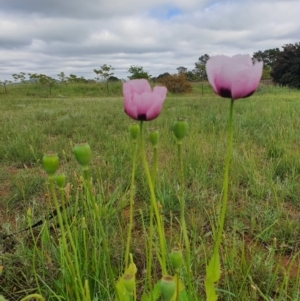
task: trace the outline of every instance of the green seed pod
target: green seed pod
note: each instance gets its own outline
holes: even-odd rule
[[[139,124],[133,124],[129,125],[129,131],[130,135],[133,140],[137,140],[138,137],[140,132],[140,128]]]
[[[149,134],[149,139],[151,143],[154,148],[157,148],[159,139],[159,134],[158,130],[151,130]]]
[[[186,135],[187,135],[188,131],[188,124],[186,119],[182,118],[177,118],[174,122],[172,128],[174,134],[177,139],[178,143],[182,143],[181,142]]]
[[[57,185],[59,188],[63,188],[66,180],[66,178],[65,174],[59,174],[55,176],[55,180]]]
[[[83,167],[88,167],[89,164],[91,160],[91,149],[88,143],[79,143],[81,144],[76,144],[73,148],[73,152],[75,156],[78,163]]]
[[[170,256],[171,263],[174,269],[179,269],[181,267],[183,260],[183,256],[182,252],[178,249],[173,249],[169,256]]]
[[[135,278],[133,274],[127,274],[123,275],[123,277],[124,285],[128,293],[132,294],[134,292],[135,286]]]
[[[43,168],[44,168],[48,176],[54,176],[55,172],[56,172],[59,166],[59,158],[57,154],[55,153],[44,154],[42,161]]]
[[[176,285],[174,280],[172,276],[163,276],[160,283],[161,292],[163,297],[164,301],[170,301],[172,298],[174,294],[176,289]]]
[[[86,221],[84,216],[82,219],[82,221],[81,225],[82,229],[86,230],[87,228],[87,226]]]

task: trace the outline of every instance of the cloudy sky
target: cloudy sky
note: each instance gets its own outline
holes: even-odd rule
[[[210,55],[223,54],[231,55],[239,53],[247,53],[251,54],[255,51],[278,47],[288,43],[300,42],[300,0],[125,0],[0,0],[0,80],[12,80],[12,74],[21,72],[32,73],[43,73],[54,77],[63,70],[67,76],[71,73],[88,78],[94,78],[93,69],[97,69],[104,64],[110,64],[115,68],[114,75],[124,79],[129,75],[126,71],[132,65],[140,65],[154,77],[164,72],[177,73],[176,67],[184,66],[191,70],[200,56],[206,53]]]

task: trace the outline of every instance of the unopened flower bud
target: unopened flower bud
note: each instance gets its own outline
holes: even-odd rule
[[[140,132],[140,128],[139,124],[133,124],[129,125],[129,131],[130,135],[133,140],[137,140],[138,137]]]
[[[78,163],[83,167],[88,167],[89,164],[91,160],[91,149],[88,143],[79,143],[81,144],[76,144],[73,148],[73,152],[75,156]]]
[[[30,207],[28,207],[27,212],[27,217],[30,218],[32,217],[32,211]]]
[[[170,301],[172,298],[174,294],[176,289],[176,285],[174,280],[172,276],[163,276],[160,283],[161,293],[163,297],[164,301]]]
[[[132,294],[134,292],[135,286],[135,276],[132,274],[125,274],[123,277],[124,285],[128,293]]]
[[[149,139],[151,143],[154,148],[157,148],[158,143],[159,139],[159,134],[158,130],[151,130],[149,134]]]
[[[55,176],[55,180],[57,185],[59,188],[63,188],[66,180],[66,178],[65,174],[59,174]]]
[[[87,226],[86,221],[84,216],[82,219],[82,221],[81,225],[82,229],[87,229]]]
[[[44,154],[42,161],[43,168],[44,168],[48,176],[54,176],[55,172],[56,172],[59,166],[59,158],[57,154],[55,153]]]
[[[173,249],[169,256],[170,256],[171,263],[174,269],[179,269],[181,267],[183,260],[183,256],[182,252],[178,249]]]
[[[174,122],[172,127],[173,131],[174,134],[177,139],[178,143],[181,143],[182,139],[187,135],[188,131],[188,124],[186,119],[182,118],[177,118]]]

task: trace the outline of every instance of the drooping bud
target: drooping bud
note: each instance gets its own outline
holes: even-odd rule
[[[66,180],[66,178],[65,174],[59,174],[55,176],[55,180],[57,185],[59,188],[63,188]]]
[[[73,148],[73,152],[75,156],[77,161],[82,167],[87,168],[91,160],[91,149],[88,143],[79,143],[81,144],[76,144]]]
[[[172,298],[174,294],[176,289],[176,285],[174,280],[172,276],[163,276],[160,283],[161,293],[163,297],[164,301],[170,301]]]
[[[182,264],[183,260],[183,255],[181,251],[182,250],[180,250],[176,248],[174,249],[173,249],[169,256],[170,256],[171,263],[173,267],[175,270],[180,268]]]
[[[132,294],[134,292],[135,286],[135,276],[132,274],[127,274],[123,275],[123,277],[124,285],[128,293]]]
[[[48,176],[54,176],[54,175],[57,170],[59,166],[59,158],[57,154],[55,153],[48,153],[43,156],[42,163],[43,167],[46,172]]]
[[[129,132],[131,137],[134,141],[137,140],[138,137],[140,132],[140,128],[139,124],[133,124],[129,125]]]
[[[182,142],[183,138],[187,135],[188,131],[188,124],[186,119],[184,118],[177,118],[174,122],[172,128],[174,134],[177,139],[177,142],[180,143]]]
[[[149,139],[151,143],[154,148],[157,148],[159,139],[159,134],[158,130],[151,130],[149,133]]]

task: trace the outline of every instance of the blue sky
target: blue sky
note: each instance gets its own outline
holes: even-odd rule
[[[250,53],[281,46],[285,44],[299,42],[300,22],[299,14],[300,8],[300,0],[245,0],[239,1],[227,0],[223,1],[195,0],[154,0],[150,1],[132,0],[116,0],[112,1],[100,0],[85,0],[82,6],[82,0],[63,1],[59,0],[44,1],[30,0],[0,0],[0,80],[12,80],[11,74],[20,72],[33,73],[43,73],[54,77],[63,70],[68,75],[72,73],[89,78],[95,78],[93,70],[104,64],[113,65],[116,77],[125,78],[129,75],[125,72],[132,65],[140,65],[154,77],[164,72],[176,73],[177,66],[184,66],[191,70],[200,56],[206,53],[210,55],[223,54],[229,55]]]
[[[184,12],[179,8],[174,6],[166,5],[164,6],[158,6],[150,10],[148,14],[150,18],[158,19],[167,20],[171,19],[177,16],[179,16]]]

